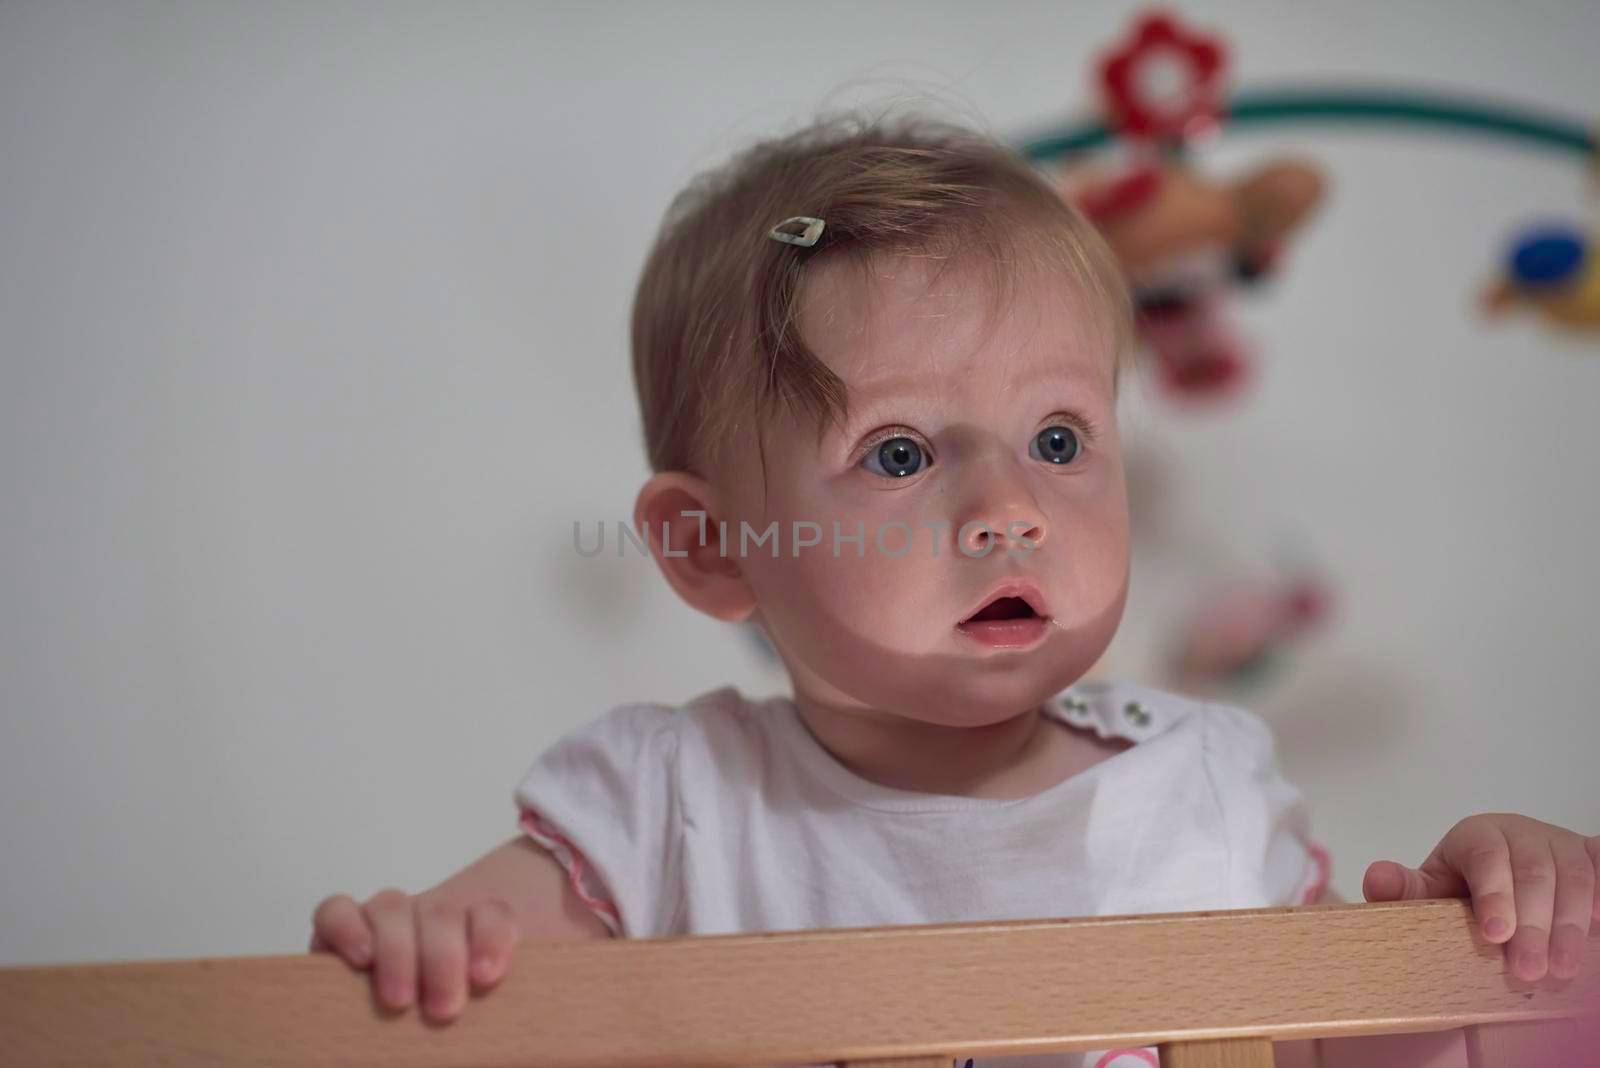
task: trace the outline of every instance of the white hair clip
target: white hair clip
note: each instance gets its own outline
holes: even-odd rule
[[[769,231],[769,236],[777,241],[807,247],[814,246],[824,230],[825,224],[824,220],[812,217],[796,216],[783,221]]]

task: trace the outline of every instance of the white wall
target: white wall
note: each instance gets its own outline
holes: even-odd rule
[[[880,99],[910,79],[1005,134],[1063,123],[1083,100],[1089,59],[1126,26],[1129,3],[382,5],[13,2],[0,7],[0,898],[0,963],[300,951],[315,901],[334,890],[422,889],[514,833],[513,784],[543,745],[612,702],[683,698],[727,681],[766,691],[776,682],[741,635],[683,609],[645,561],[582,561],[570,552],[571,519],[622,519],[645,472],[626,361],[626,309],[647,242],[669,198],[694,172],[828,104]],[[1557,343],[1525,323],[1485,331],[1470,298],[1517,224],[1586,209],[1576,160],[1457,138],[1297,127],[1225,141],[1218,167],[1281,150],[1312,151],[1330,170],[1334,196],[1274,294],[1243,310],[1268,356],[1259,390],[1229,419],[1174,419],[1149,395],[1129,399],[1131,433],[1181,466],[1175,509],[1185,530],[1249,563],[1293,530],[1340,583],[1340,617],[1261,701],[1336,860],[1336,887],[1355,899],[1370,859],[1420,861],[1452,822],[1475,811],[1510,810],[1599,831],[1595,537],[1600,344]],[[1600,18],[1592,4],[1371,4],[1186,4],[1185,14],[1233,40],[1238,84],[1367,78],[1460,89],[1592,115]],[[1156,595],[1137,575],[1122,661],[1138,663]]]

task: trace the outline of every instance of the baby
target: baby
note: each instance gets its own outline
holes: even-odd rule
[[[1331,902],[1328,855],[1314,842],[1300,793],[1280,776],[1268,727],[1251,713],[1134,685],[1081,682],[1117,631],[1129,582],[1129,519],[1115,404],[1129,338],[1128,300],[1117,264],[1089,224],[1016,153],[962,128],[917,118],[889,122],[830,120],[746,151],[675,200],[638,285],[632,324],[633,363],[652,475],[638,495],[634,518],[667,581],[689,605],[720,620],[755,622],[784,662],[793,696],[754,700],[725,687],[676,708],[646,703],[615,708],[561,740],[536,760],[516,790],[522,833],[434,888],[416,895],[385,889],[362,905],[340,894],[317,906],[312,944],[370,972],[380,1002],[447,1020],[505,975],[515,942],[1245,908]],[[1600,841],[1521,816],[1490,814],[1461,820],[1417,870],[1381,861],[1365,873],[1368,900],[1469,896],[1486,940],[1507,945],[1508,966],[1527,979],[1575,974],[1597,901]],[[1154,1063],[1130,1049],[1026,1059],[1042,1065]]]

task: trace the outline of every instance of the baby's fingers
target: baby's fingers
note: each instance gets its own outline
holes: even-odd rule
[[[1592,923],[1600,926],[1600,834],[1586,839],[1584,844],[1596,877],[1596,888],[1591,916]]]
[[[1596,893],[1596,874],[1594,861],[1586,850],[1585,840],[1575,835],[1552,840],[1557,879],[1550,944],[1549,970],[1553,977],[1568,979],[1575,977],[1580,966],[1589,932]]]
[[[416,938],[412,899],[399,889],[386,889],[370,898],[362,910],[374,936],[374,990],[381,1004],[392,1010],[402,1010],[409,1006],[416,993]]]
[[[442,1022],[452,1019],[461,1011],[467,996],[467,960],[466,913],[462,907],[451,902],[418,900],[418,924],[424,1013],[432,1019]]]
[[[471,977],[478,987],[485,989],[493,986],[502,978],[511,959],[511,952],[520,935],[510,905],[495,898],[475,905],[469,912],[469,941],[471,956]]]
[[[309,947],[310,952],[328,951],[335,953],[356,969],[365,969],[372,961],[372,941],[367,922],[358,905],[347,894],[329,896],[319,904],[313,915],[313,934]]]
[[[1515,929],[1511,938],[1505,945],[1506,962],[1517,976],[1526,981],[1537,981],[1544,977],[1548,967],[1557,882],[1557,862],[1552,852],[1553,840],[1535,835],[1512,834],[1507,836],[1514,879]]]

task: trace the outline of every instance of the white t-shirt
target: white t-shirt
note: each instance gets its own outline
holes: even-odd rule
[[[990,799],[916,793],[881,786],[853,774],[816,741],[788,698],[748,699],[730,687],[702,695],[681,708],[652,704],[621,705],[566,736],[539,757],[515,790],[522,828],[562,862],[579,894],[616,934],[634,938],[845,927],[968,922],[1296,905],[1314,901],[1328,881],[1328,854],[1313,843],[1302,795],[1278,771],[1271,732],[1259,716],[1131,684],[1080,683],[1044,705],[1047,714],[1067,724],[1137,743],[1029,798]],[[995,1067],[1145,1068],[1156,1063],[1153,1050],[1130,1050],[989,1059]]]

